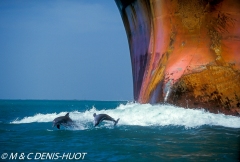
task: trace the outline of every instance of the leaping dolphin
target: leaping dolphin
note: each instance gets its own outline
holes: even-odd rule
[[[55,126],[59,129],[60,129],[60,125],[67,126],[73,122],[71,118],[70,119],[69,114],[68,112],[65,116],[61,116],[54,119],[53,122],[53,128]]]
[[[96,115],[96,113],[93,114],[95,125],[94,123],[94,127],[95,127],[101,122],[104,120],[113,121],[114,122],[114,126],[117,124],[120,118],[119,118],[116,120],[113,119],[113,118],[106,114],[100,114]]]

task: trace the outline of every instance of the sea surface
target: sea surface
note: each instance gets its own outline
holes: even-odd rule
[[[77,161],[145,161],[149,162],[156,161],[234,161],[239,161],[240,153],[240,117],[218,114],[213,114],[201,109],[186,109],[169,105],[159,104],[155,105],[138,103],[125,101],[82,101],[74,100],[70,101],[58,100],[0,100],[0,161]],[[69,111],[70,118],[74,121],[74,125],[68,128],[61,126],[60,130],[52,126],[52,122],[54,118],[65,115]],[[94,128],[93,121],[93,113],[105,113],[116,119],[120,118],[118,124],[114,127],[112,122],[104,121],[98,126]]]

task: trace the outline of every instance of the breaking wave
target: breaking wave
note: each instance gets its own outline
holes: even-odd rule
[[[192,128],[201,126],[205,125],[216,126],[220,126],[234,128],[240,128],[240,118],[233,116],[221,114],[216,114],[210,113],[202,109],[187,109],[170,105],[166,105],[160,104],[156,105],[146,104],[132,103],[128,103],[124,105],[122,104],[115,108],[116,109],[98,110],[97,108],[93,107],[90,109],[83,112],[75,111],[70,112],[70,118],[76,122],[78,127],[82,129],[87,129],[93,126],[93,113],[105,113],[116,119],[119,118],[118,126],[128,125],[143,126],[169,126],[167,125],[176,126],[183,126],[186,128]],[[11,122],[11,124],[17,124],[39,122],[52,122],[54,118],[65,115],[68,112],[60,112],[62,113],[38,114],[31,116],[25,117],[21,119],[17,119]],[[112,125],[112,122],[103,122],[103,125],[106,126]]]

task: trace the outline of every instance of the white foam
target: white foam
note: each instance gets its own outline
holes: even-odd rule
[[[127,125],[150,126],[166,126],[170,125],[177,126],[183,126],[187,128],[192,128],[201,126],[206,125],[215,126],[219,126],[235,128],[240,128],[240,118],[233,116],[221,114],[216,114],[210,113],[200,109],[186,109],[169,105],[155,105],[147,104],[129,103],[125,105],[121,104],[117,108],[113,109],[103,110],[98,110],[94,107],[89,110],[82,112],[76,111],[70,112],[70,118],[75,121],[77,125],[76,129],[87,129],[93,126],[93,113],[105,113],[116,119],[120,118],[118,125]],[[38,122],[50,122],[56,117],[65,115],[68,112],[62,112],[58,114],[57,113],[47,114],[37,114],[33,116],[27,117],[22,118],[24,119],[17,119],[10,123],[15,124],[27,123]],[[104,126],[110,126],[109,122],[104,122]]]
[[[40,113],[33,116],[27,117],[22,118],[24,119],[19,120],[18,118],[16,119],[12,122],[9,123],[16,124],[28,123],[39,122],[47,122],[54,121],[52,120],[56,118],[56,117],[65,115],[68,112],[62,112],[58,114],[57,113],[47,114],[42,114]]]
[[[52,131],[54,130],[47,129],[47,131]]]

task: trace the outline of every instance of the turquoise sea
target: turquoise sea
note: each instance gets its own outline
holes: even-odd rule
[[[70,101],[54,100],[0,100],[0,161],[77,161],[145,161],[149,162],[156,161],[240,161],[240,117],[230,116],[219,114],[213,114],[200,109],[195,110],[161,104],[155,105],[123,101],[82,101],[74,100]],[[68,112],[70,113],[70,117],[76,124],[72,127],[58,129],[52,126],[53,118],[64,115]],[[105,113],[116,119],[120,118],[118,124],[114,127],[112,122],[103,122],[97,127],[93,127],[93,113]]]

